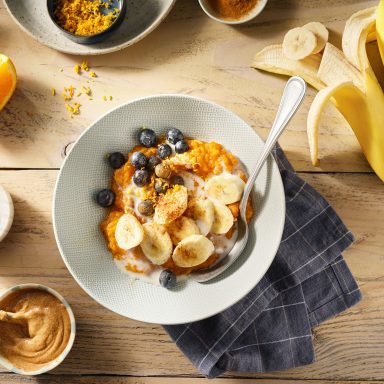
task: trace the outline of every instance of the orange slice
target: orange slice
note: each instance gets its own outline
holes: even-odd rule
[[[17,77],[15,68],[11,60],[6,56],[0,53],[0,111],[4,107],[13,94],[16,87]]]

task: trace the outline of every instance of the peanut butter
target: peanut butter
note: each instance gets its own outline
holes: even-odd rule
[[[28,371],[35,371],[59,357],[65,349],[70,339],[71,327],[70,319],[67,311],[64,305],[54,296],[48,292],[38,289],[31,289],[27,288],[12,293],[0,301],[0,310],[15,313],[17,314],[17,321],[0,321],[0,355],[11,363],[16,367]]]

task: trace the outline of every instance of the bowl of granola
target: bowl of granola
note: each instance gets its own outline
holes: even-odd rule
[[[194,321],[214,315],[238,301],[256,285],[270,265],[278,249],[284,224],[285,202],[281,178],[277,166],[271,156],[256,181],[253,195],[248,204],[247,213],[250,229],[249,243],[240,258],[219,277],[206,284],[199,284],[193,280],[193,272],[212,266],[225,257],[237,238],[237,217],[245,182],[262,148],[263,142],[250,126],[228,110],[204,100],[184,95],[158,95],[137,100],[119,107],[103,116],[82,134],[65,160],[57,180],[53,209],[53,218],[56,240],[64,261],[74,277],[86,292],[102,305],[124,316],[151,323],[176,324]]]

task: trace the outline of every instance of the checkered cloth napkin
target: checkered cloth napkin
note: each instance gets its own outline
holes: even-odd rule
[[[286,202],[286,215],[285,226],[280,247],[271,266],[263,278],[249,294],[224,312],[199,322],[174,326],[164,326],[167,331],[178,346],[202,374],[210,378],[216,377],[226,371],[251,372],[266,372],[286,369],[312,363],[315,359],[311,329],[327,319],[340,313],[358,302],[361,298],[361,293],[348,267],[341,254],[354,240],[352,233],[348,230],[333,209],[325,199],[295,173],[280,147],[275,147],[274,156],[279,166],[284,185]]]

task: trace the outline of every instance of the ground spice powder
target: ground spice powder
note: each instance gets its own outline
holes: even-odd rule
[[[209,0],[209,4],[210,4],[213,11],[217,13],[220,17],[228,19],[240,19],[249,13],[255,6],[259,0]]]

